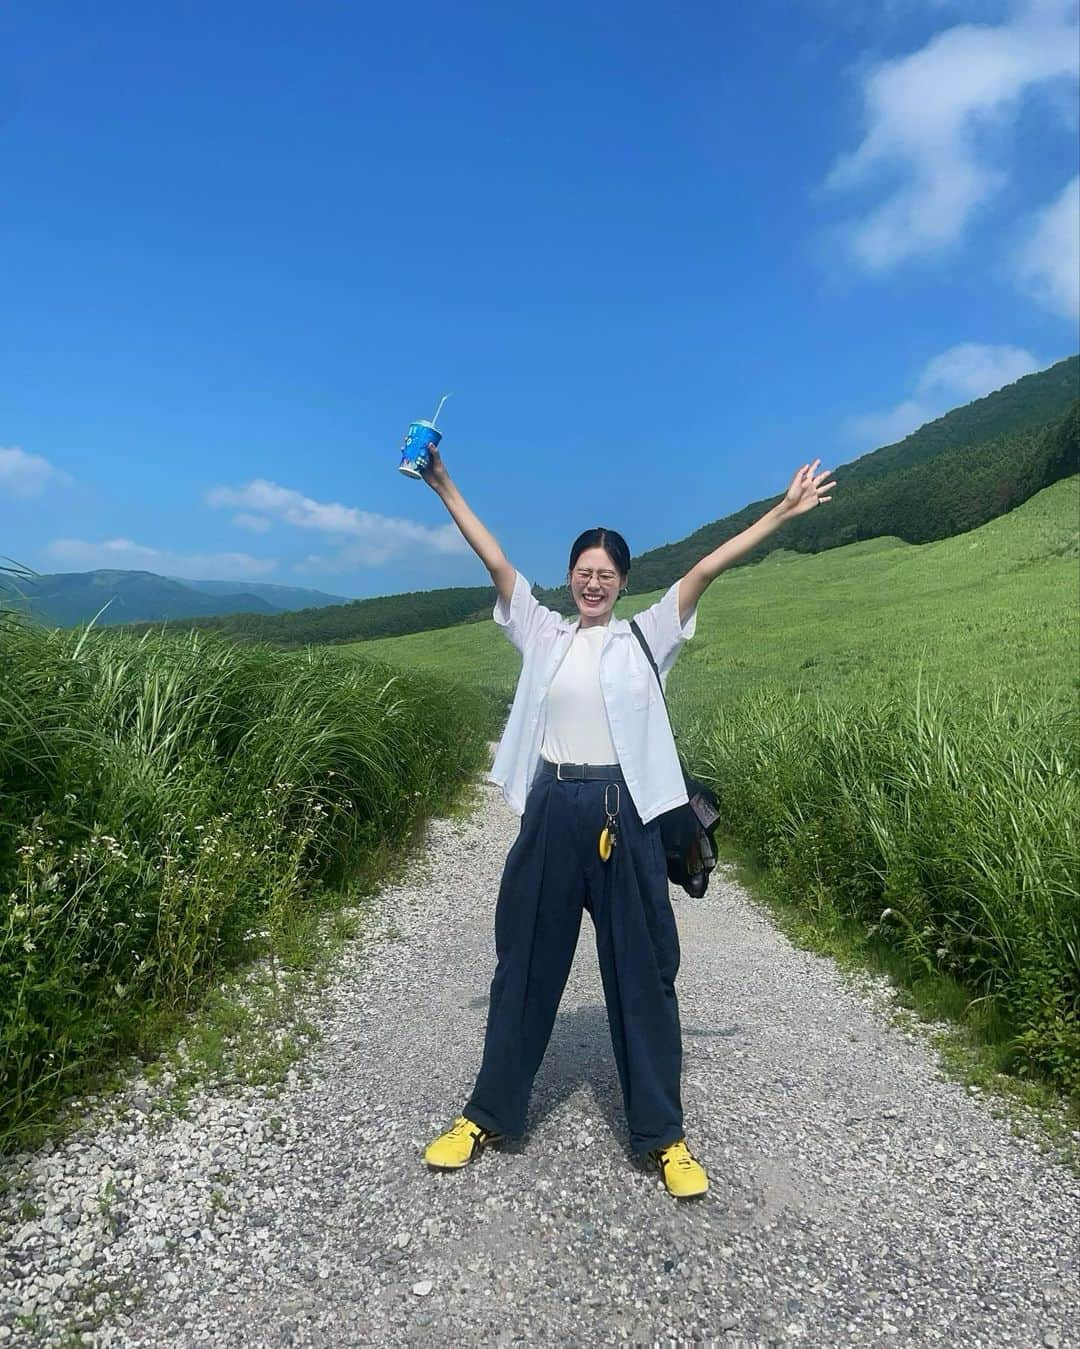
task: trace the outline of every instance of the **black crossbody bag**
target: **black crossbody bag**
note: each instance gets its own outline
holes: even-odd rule
[[[680,886],[692,897],[702,897],[706,892],[710,874],[716,863],[714,836],[719,818],[718,799],[713,791],[688,773],[680,755],[679,761],[689,799],[688,803],[676,807],[660,816],[661,836],[666,854],[668,879]],[[657,667],[648,644],[635,619],[629,623],[643,650],[656,678],[666,707],[666,697]]]

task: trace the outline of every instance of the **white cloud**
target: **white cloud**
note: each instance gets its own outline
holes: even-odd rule
[[[1040,368],[1042,364],[1031,352],[1014,346],[965,343],[954,346],[933,358],[926,366],[917,381],[917,391],[922,396],[932,398],[937,395],[971,401],[984,396]]]
[[[891,409],[877,413],[870,413],[854,416],[845,421],[843,431],[845,439],[862,450],[868,450],[895,443],[934,417],[934,413],[918,400],[906,399]]]
[[[914,396],[903,400],[891,409],[848,418],[842,428],[845,439],[863,451],[894,443],[926,423],[939,417],[952,408],[978,399],[1042,367],[1043,363],[1028,351],[1013,346],[963,343],[946,350],[928,362],[915,382]]]
[[[1027,223],[1027,237],[1016,256],[1016,276],[1019,286],[1047,308],[1068,318],[1076,318],[1080,313],[1080,176],[1073,178],[1055,199],[1031,217]]]
[[[77,569],[98,569],[143,570],[165,575],[196,579],[221,579],[234,580],[253,579],[271,572],[278,564],[272,559],[259,559],[243,553],[185,554],[151,548],[123,538],[119,538],[95,543],[78,539],[63,538],[52,541],[46,548],[47,555],[58,563],[66,564]]]
[[[232,517],[233,523],[239,527],[255,533],[266,533],[271,527],[271,521],[263,516],[243,512],[239,512]]]
[[[238,508],[300,528],[318,531],[340,539],[339,550],[331,556],[311,555],[303,565],[306,570],[344,571],[360,566],[371,566],[417,554],[458,555],[469,552],[468,546],[454,524],[430,527],[406,519],[383,516],[336,503],[321,503],[292,490],[262,479],[257,479],[240,488],[218,487],[207,493],[206,502],[213,507]]]
[[[27,499],[39,496],[51,485],[69,482],[69,476],[57,469],[46,459],[40,456],[27,453],[18,446],[0,449],[0,494],[8,494],[17,498]]]
[[[1005,0],[802,0],[803,4],[815,12],[815,17],[825,19],[830,27],[838,26],[845,30],[877,33],[883,30],[892,31],[898,23],[910,21],[912,15],[920,17],[928,11],[943,14],[949,13],[959,17],[975,17],[984,22],[1013,7]]]
[[[1025,96],[1080,71],[1080,43],[1075,0],[1031,0],[998,26],[962,24],[939,33],[918,51],[870,66],[861,77],[867,127],[861,145],[835,162],[826,183],[838,191],[887,186],[885,198],[847,228],[847,243],[856,260],[867,272],[885,272],[911,257],[940,251],[959,240],[975,211],[991,200],[1009,178],[1000,152],[995,156],[992,133],[1000,132],[1014,120]]]

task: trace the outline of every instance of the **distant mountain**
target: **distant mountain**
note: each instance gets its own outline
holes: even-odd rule
[[[142,571],[98,570],[92,572],[45,574],[18,581],[0,574],[0,601],[25,612],[47,624],[63,627],[86,622],[100,614],[95,621],[102,626],[242,613],[273,615],[302,605],[341,604],[341,599],[317,591],[255,583],[185,581]]]
[[[170,623],[169,627],[218,631],[243,640],[264,641],[284,646],[324,644],[391,636],[449,626],[490,615],[493,602],[493,588],[488,586],[439,589],[355,600],[348,603],[281,614],[240,613],[224,618],[198,618]],[[135,631],[158,625],[138,624]]]
[[[215,580],[194,580],[177,577],[167,578],[206,594],[216,596],[234,595],[241,589],[244,594],[257,596],[264,601],[275,611],[286,612],[310,608],[346,604],[350,602],[348,598],[312,589],[265,583],[247,581],[243,583]]]

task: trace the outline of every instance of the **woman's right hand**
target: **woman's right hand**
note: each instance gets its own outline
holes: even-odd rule
[[[449,475],[443,462],[437,446],[433,443],[428,443],[427,450],[429,459],[428,464],[421,472],[421,476],[428,485],[437,490],[448,485],[450,480]]]

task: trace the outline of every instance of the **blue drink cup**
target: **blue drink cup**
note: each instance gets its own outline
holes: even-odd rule
[[[411,422],[401,447],[401,460],[398,471],[412,478],[421,478],[423,470],[427,468],[430,458],[428,451],[429,444],[439,445],[442,434],[431,421],[421,420]]]

